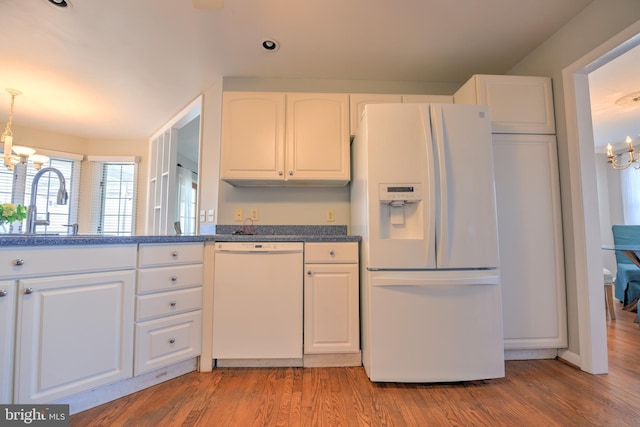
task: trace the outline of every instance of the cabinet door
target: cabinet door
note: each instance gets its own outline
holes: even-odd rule
[[[20,280],[18,290],[18,327],[16,360],[15,403],[46,403],[60,399],[132,376],[133,358],[134,300],[135,271],[123,271]]]
[[[285,93],[224,92],[223,99],[222,138],[221,155],[221,178],[232,183],[255,180],[283,180],[284,169]]]
[[[357,264],[305,264],[304,299],[304,350],[305,354],[324,353],[347,353],[359,351],[359,315],[358,272]]]
[[[402,103],[402,96],[395,94],[350,94],[350,135],[356,135],[365,105],[370,104],[397,103]]]
[[[559,184],[555,137],[544,135],[493,135],[501,278],[502,287],[505,349],[527,349],[558,348],[567,346],[564,273]]]
[[[5,280],[7,281],[0,281],[0,404],[9,404],[13,402],[11,396],[13,377],[13,368],[15,325],[16,297],[16,290],[17,286],[15,281]]]
[[[475,75],[453,95],[455,103],[489,105],[493,133],[555,134],[555,126],[551,80],[547,77],[527,76]]]
[[[295,93],[287,95],[286,156],[287,160],[286,179],[290,181],[303,181],[324,182],[328,184],[346,185],[350,179],[349,98],[348,94],[313,94]]]

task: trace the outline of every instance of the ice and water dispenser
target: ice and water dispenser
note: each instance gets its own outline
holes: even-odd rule
[[[380,231],[380,239],[419,239],[423,237],[423,204],[422,185],[419,183],[379,183]]]

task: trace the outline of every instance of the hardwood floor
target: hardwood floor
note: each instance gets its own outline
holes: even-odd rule
[[[593,376],[556,360],[526,361],[510,361],[506,363],[506,378],[496,380],[451,384],[419,384],[371,383],[362,368],[219,368],[210,373],[192,373],[70,417],[70,425],[79,427],[100,426],[226,426],[433,426],[640,426],[640,330],[633,320],[635,314],[621,310],[620,304],[616,303],[616,321],[608,320],[609,374]]]

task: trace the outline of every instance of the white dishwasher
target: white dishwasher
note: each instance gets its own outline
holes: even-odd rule
[[[303,304],[303,242],[219,242],[215,245],[212,355],[219,366],[302,366]]]

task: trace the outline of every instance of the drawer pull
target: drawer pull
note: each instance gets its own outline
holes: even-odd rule
[[[176,340],[174,339],[176,338],[170,338],[169,341],[170,344],[174,344]]]
[[[4,290],[0,290],[0,297],[4,297],[8,295],[8,291],[7,291],[3,289]]]
[[[178,276],[173,275],[175,276],[173,276],[170,278],[171,282],[176,283],[178,278],[176,277]]]
[[[32,294],[34,290],[32,289],[34,288],[25,288],[24,290],[24,294]]]
[[[177,304],[177,302],[175,301],[171,301],[170,304],[171,307],[175,307]]]
[[[329,252],[330,255],[333,256],[335,255],[335,253],[333,249],[332,248]]]
[[[177,258],[179,254],[179,252],[177,251],[173,251],[172,253],[172,257],[175,258]]]
[[[24,259],[20,258],[13,260],[13,265],[16,266],[20,266],[24,265],[25,262]]]

